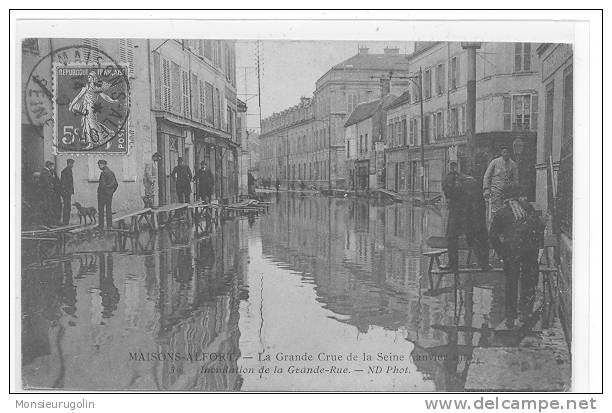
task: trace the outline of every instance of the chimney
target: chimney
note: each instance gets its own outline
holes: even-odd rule
[[[383,77],[380,79],[381,91],[381,98],[384,97],[390,93],[390,78]]]
[[[359,54],[368,54],[369,50],[369,48],[365,46],[359,46],[358,51]]]
[[[399,55],[399,48],[397,47],[387,47],[385,48],[384,49],[384,54],[387,55]]]

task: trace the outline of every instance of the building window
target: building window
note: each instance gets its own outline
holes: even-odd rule
[[[455,108],[451,108],[450,113],[450,135],[453,136],[458,136],[459,124],[458,114],[458,110],[455,106]]]
[[[181,70],[180,65],[174,62],[171,62],[171,72],[172,106],[172,111],[178,114],[182,114],[182,108],[183,104],[182,99],[182,87]]]
[[[192,117],[191,116],[190,98],[189,83],[189,76],[188,72],[183,70],[182,73],[182,83],[181,92],[182,90],[183,115],[188,118]]]
[[[215,88],[214,95],[215,99],[214,100],[214,106],[215,116],[214,123],[216,128],[220,129],[222,128],[221,115],[221,98],[220,93],[218,88]]]
[[[200,119],[203,123],[205,121],[207,112],[206,109],[206,99],[205,82],[201,80],[199,82],[199,113]]]
[[[415,83],[417,82],[412,82],[412,98],[414,103],[418,102],[419,97],[421,94],[421,90],[420,92],[418,85]]]
[[[443,138],[444,134],[444,125],[443,127],[444,119],[443,112],[437,112],[432,115],[432,136],[434,140],[439,140],[437,139]]]
[[[360,135],[359,140],[359,152],[360,154],[363,153],[363,135]]]
[[[504,130],[537,130],[538,108],[538,99],[537,95],[514,95],[510,97],[508,96],[503,97],[503,116]]]
[[[350,141],[347,140],[346,147],[347,154],[347,158],[350,158],[351,157],[350,148]]]
[[[532,109],[531,116],[531,130],[537,131],[538,115],[538,96],[539,95],[535,94],[531,96],[531,111]]]
[[[40,53],[39,52],[39,46],[38,39],[36,38],[27,38],[22,41],[22,50],[25,51],[36,54]]]
[[[402,121],[402,144],[403,146],[407,146],[408,145],[407,134],[407,122],[406,118],[403,118]]]
[[[432,116],[428,115],[425,115],[424,120],[425,121],[423,127],[423,142],[420,143],[422,144],[428,144],[430,140],[430,139],[431,123]]]
[[[205,119],[207,123],[213,125],[215,121],[214,106],[214,89],[212,84],[205,82],[205,90],[206,108],[205,113],[206,117]]]
[[[202,41],[203,45],[203,54],[207,59],[212,60],[213,58],[213,51],[212,53],[213,48],[212,41],[210,40],[204,40]]]
[[[424,92],[424,99],[427,99],[431,97],[431,89],[432,83],[431,74],[431,70],[426,70],[424,74],[424,86],[423,84]]]
[[[414,145],[417,134],[417,119],[411,119],[410,122],[410,126],[409,143],[410,145]]]
[[[443,64],[439,64],[436,68],[436,92],[439,96],[445,92],[446,85],[445,76],[446,75],[445,70],[445,65]]]
[[[162,106],[165,111],[170,111],[172,102],[171,83],[170,66],[170,62],[166,59],[162,58],[162,68],[161,72],[162,82]]]
[[[368,145],[369,147],[368,140],[368,135],[366,132],[365,137],[365,141],[364,139],[365,143],[364,152],[367,153],[368,151]]]
[[[531,43],[515,43],[515,59],[514,72],[531,71]]]
[[[459,134],[463,136],[466,132],[466,109],[465,104],[460,106],[459,107]]]
[[[226,108],[226,120],[225,130],[231,134],[232,130],[231,129],[231,109],[228,105]]]
[[[512,120],[512,109],[511,98],[508,96],[504,96],[503,99],[503,130],[507,131],[511,130],[512,124],[511,126]]]
[[[347,113],[352,113],[352,112],[358,104],[359,100],[358,95],[354,94],[349,94],[347,100]]]
[[[453,90],[457,88],[458,87],[459,71],[459,60],[457,56],[456,56],[451,59],[451,66],[450,85],[450,89]]]
[[[399,165],[399,177],[398,175],[399,181],[399,189],[402,190],[406,190],[407,185],[406,184],[406,162],[400,162]]]

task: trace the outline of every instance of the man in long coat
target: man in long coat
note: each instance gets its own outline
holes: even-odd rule
[[[489,269],[489,253],[486,224],[486,212],[485,203],[478,183],[474,177],[457,172],[457,162],[451,162],[451,170],[444,180],[443,188],[448,204],[448,217],[446,235],[448,247],[448,268],[458,270],[458,244],[460,236],[465,236],[468,245],[475,253],[479,266],[484,269]]]
[[[108,229],[112,228],[112,199],[118,185],[114,172],[107,166],[107,161],[102,159],[98,161],[98,165],[101,171],[97,193],[98,199],[98,227],[103,230],[106,217],[106,224]]]
[[[203,160],[201,163],[201,167],[196,174],[194,178],[194,182],[196,180],[199,199],[209,202],[211,201],[211,197],[214,190],[214,176],[207,166]]]
[[[71,206],[71,198],[74,193],[73,175],[72,171],[75,160],[71,159],[67,159],[67,166],[62,170],[60,180],[62,192],[62,201],[63,205],[62,214],[62,221],[63,225],[69,225]]]
[[[52,161],[47,161],[40,174],[39,183],[39,193],[40,201],[39,205],[40,209],[40,215],[44,223],[48,225],[57,225],[59,222],[61,211],[61,203],[60,196],[61,188],[55,172],[55,165]]]
[[[192,173],[188,165],[183,164],[183,158],[179,157],[177,161],[178,163],[172,171],[171,175],[176,181],[176,190],[179,203],[185,203],[183,202],[190,203],[191,183],[193,178]]]
[[[518,185],[509,185],[503,191],[503,205],[494,216],[491,224],[490,239],[491,244],[499,256],[503,259],[506,283],[506,328],[514,328],[514,321],[518,314],[517,307],[519,280],[521,285],[520,300],[521,317],[523,321],[531,314],[535,295],[535,289],[538,278],[538,257],[539,249],[543,242],[544,225],[531,205],[524,199],[519,198],[520,189]]]

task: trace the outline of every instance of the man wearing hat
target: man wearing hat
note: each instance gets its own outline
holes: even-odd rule
[[[506,283],[506,298],[505,302],[506,328],[513,328],[515,320],[518,314],[517,305],[520,280],[520,303],[521,317],[523,321],[531,314],[534,300],[535,288],[538,278],[538,257],[539,249],[543,242],[544,225],[537,215],[533,207],[526,201],[519,198],[519,185],[506,185],[502,194],[502,205],[493,217],[489,236],[491,245],[503,260]]]
[[[448,245],[448,264],[446,268],[456,271],[459,267],[458,258],[459,237],[465,236],[468,246],[474,251],[480,267],[485,270],[489,269],[489,253],[485,215],[485,207],[479,184],[476,179],[457,170],[457,162],[453,161],[450,165],[450,171],[443,181],[443,190],[448,204],[448,215],[446,231],[446,237]]]
[[[98,198],[98,211],[99,217],[98,224],[98,228],[103,229],[104,227],[105,217],[106,219],[106,224],[108,229],[112,228],[112,197],[118,186],[118,183],[114,173],[107,165],[107,161],[103,159],[98,161],[98,165],[102,172],[100,174],[97,194]]]
[[[75,161],[72,159],[68,159],[65,167],[61,173],[60,179],[62,194],[62,201],[63,205],[62,214],[62,221],[63,225],[69,225],[71,206],[71,198],[74,193],[73,176],[72,171]]]
[[[51,161],[46,161],[45,166],[40,173],[39,184],[39,194],[38,194],[40,201],[39,205],[40,211],[40,215],[44,223],[48,225],[58,225],[61,212],[60,187],[55,170],[55,164]]]
[[[502,196],[505,185],[518,185],[518,168],[516,164],[510,157],[510,151],[508,146],[501,146],[501,155],[491,161],[486,170],[483,180],[483,192],[484,198],[489,200],[491,212],[490,220],[502,206],[503,202]]]

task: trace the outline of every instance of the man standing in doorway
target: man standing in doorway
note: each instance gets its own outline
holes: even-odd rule
[[[57,177],[55,171],[55,165],[52,161],[47,161],[40,174],[39,183],[39,194],[40,200],[39,205],[40,211],[40,215],[45,225],[58,225],[61,206],[61,202],[59,198],[59,187]]]
[[[191,183],[193,177],[192,173],[190,169],[187,165],[183,164],[183,158],[179,157],[177,167],[176,165],[171,174],[171,175],[176,181],[176,190],[178,198],[178,202],[183,203],[190,203]]]
[[[214,188],[214,177],[212,173],[208,168],[205,162],[201,161],[201,166],[194,178],[197,184],[198,194],[199,198],[209,203],[211,202],[211,198]]]
[[[506,146],[501,146],[501,156],[492,160],[488,166],[484,175],[483,182],[483,192],[484,198],[489,200],[491,215],[488,219],[492,219],[495,214],[503,205],[503,195],[504,187],[510,185],[518,185],[518,168],[516,164],[510,157],[510,149]]]
[[[98,165],[102,172],[100,174],[97,194],[98,198],[98,205],[99,223],[98,228],[103,230],[105,219],[106,217],[106,227],[111,230],[112,226],[112,198],[118,186],[118,183],[114,173],[107,165],[107,161],[102,159],[98,161]]]
[[[71,198],[74,193],[73,176],[72,171],[75,161],[72,159],[67,159],[67,166],[62,170],[61,174],[60,181],[62,192],[62,200],[63,204],[62,215],[62,221],[63,225],[68,225],[70,220],[70,213],[72,205],[71,202]]]

